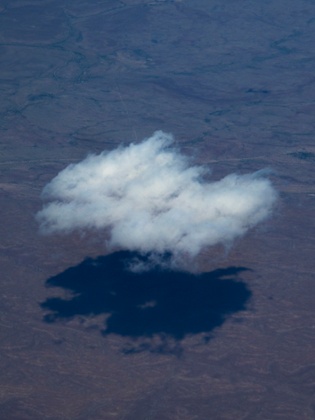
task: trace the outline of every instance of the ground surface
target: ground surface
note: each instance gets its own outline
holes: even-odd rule
[[[314,226],[315,98],[315,6],[313,1],[190,0],[174,1],[21,0],[0,1],[0,82],[1,141],[0,158],[1,226],[0,417],[7,420],[112,419],[217,419],[268,419],[299,420],[315,418],[314,304],[315,234]],[[118,144],[141,140],[159,128],[173,133],[181,150],[197,162],[212,166],[214,180],[230,172],[248,172],[270,166],[274,171],[272,179],[279,192],[279,201],[273,217],[236,243],[226,258],[216,251],[205,250],[199,258],[202,276],[156,272],[131,278],[122,268],[126,254],[108,254],[101,238],[90,235],[41,237],[33,215],[41,208],[40,193],[44,185],[70,162],[77,162],[88,153],[114,149]]]

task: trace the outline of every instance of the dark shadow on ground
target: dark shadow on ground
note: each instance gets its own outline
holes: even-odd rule
[[[76,267],[72,267],[46,281],[46,286],[62,288],[71,292],[69,298],[51,297],[41,304],[42,308],[49,311],[43,319],[47,322],[54,322],[61,319],[68,319],[78,316],[89,317],[101,314],[107,314],[105,326],[102,331],[103,335],[116,334],[131,338],[147,338],[155,336],[168,337],[176,343],[188,335],[203,333],[210,333],[213,329],[222,325],[226,318],[233,313],[246,309],[246,304],[252,294],[246,284],[237,277],[240,272],[247,270],[243,267],[231,267],[197,275],[181,272],[160,270],[156,269],[142,273],[133,273],[125,269],[126,262],[137,255],[127,252],[118,252],[108,256],[85,260]]]

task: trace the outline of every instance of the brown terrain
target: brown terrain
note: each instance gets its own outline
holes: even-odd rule
[[[277,0],[272,2],[200,0],[88,0],[1,0],[0,5],[0,121],[1,221],[0,418],[7,420],[115,419],[134,420],[231,420],[303,420],[315,418],[315,328],[314,310],[315,228],[314,224],[315,100],[315,3],[307,0]],[[197,260],[202,274],[159,272],[133,275],[123,270],[125,253],[108,254],[102,234],[40,236],[34,216],[41,207],[40,191],[61,169],[93,152],[98,153],[151,135],[158,128],[174,134],[179,148],[195,162],[211,166],[214,180],[232,172],[247,173],[267,167],[273,170],[271,178],[280,195],[273,217],[236,242],[226,256],[221,250],[205,249]]]

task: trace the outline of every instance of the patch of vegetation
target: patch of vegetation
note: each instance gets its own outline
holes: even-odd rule
[[[307,160],[311,161],[315,160],[315,154],[310,152],[307,152],[302,151],[298,152],[293,152],[288,154],[296,158],[303,160]]]

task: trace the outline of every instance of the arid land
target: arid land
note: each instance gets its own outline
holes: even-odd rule
[[[315,37],[315,4],[306,0],[269,2],[201,0],[163,1],[154,0],[94,1],[3,0],[0,4],[0,184],[1,204],[0,247],[1,286],[0,351],[0,417],[7,420],[80,419],[230,420],[305,420],[314,418],[315,336],[314,305],[315,235],[314,217],[315,107],[314,49]],[[217,249],[205,249],[197,260],[202,275],[147,273],[131,280],[122,268],[123,254],[110,254],[105,245],[106,233],[40,236],[34,216],[41,207],[41,189],[64,167],[88,155],[143,139],[159,129],[175,134],[176,145],[196,163],[211,166],[214,180],[232,172],[246,173],[266,168],[280,196],[272,217],[235,243],[227,254]],[[157,317],[150,323],[144,318],[152,301],[158,303]]]

